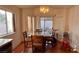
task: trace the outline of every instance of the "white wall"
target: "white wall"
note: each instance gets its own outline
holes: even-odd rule
[[[71,8],[70,7],[69,14],[69,31],[71,34],[71,46],[74,48],[76,44],[78,52],[79,50],[79,6],[75,6]]]

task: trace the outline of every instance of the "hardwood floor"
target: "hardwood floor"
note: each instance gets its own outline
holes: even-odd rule
[[[13,51],[13,53],[20,53],[24,52],[24,46],[23,42],[19,44]]]
[[[59,41],[55,47],[47,47],[45,53],[77,53],[69,50],[61,49],[61,45]],[[28,45],[30,46],[26,48],[25,46],[25,50],[27,51],[24,52],[24,43],[21,43],[17,48],[13,50],[13,54],[14,53],[32,53],[32,48],[31,44]]]

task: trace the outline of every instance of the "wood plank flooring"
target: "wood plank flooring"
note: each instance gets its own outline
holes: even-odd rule
[[[61,49],[61,45],[59,41],[55,47],[50,47],[45,49],[47,50],[44,52],[49,53],[77,53],[73,51],[69,51],[67,50]],[[23,46],[25,45],[23,44],[25,43],[21,43],[17,48],[13,50],[13,53],[28,53],[32,53],[32,47],[30,43],[28,48]],[[24,47],[25,49],[27,51],[24,52]]]

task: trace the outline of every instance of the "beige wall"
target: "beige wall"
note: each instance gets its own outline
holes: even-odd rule
[[[68,8],[57,8],[55,9],[54,10],[54,28],[57,29],[58,29],[59,36],[59,40],[63,38],[63,32],[68,31],[68,23],[67,25],[68,21],[68,18],[67,20],[68,16]]]
[[[20,15],[21,10],[18,8],[14,6],[0,6],[0,10],[1,9],[13,12],[15,15],[15,24],[16,32],[14,34],[3,37],[4,38],[9,38],[13,39],[13,48],[15,48],[22,40],[22,30],[21,26],[22,26],[21,22],[22,18],[21,20],[21,13]]]
[[[79,52],[79,6],[75,6],[71,8],[70,7],[69,14],[69,31],[71,34],[71,45],[74,49],[75,45],[76,45]]]
[[[66,14],[65,16],[66,12],[65,10],[67,9],[55,9],[54,12],[55,13],[54,20],[54,28],[58,29],[60,32],[64,32],[65,28],[65,26]]]

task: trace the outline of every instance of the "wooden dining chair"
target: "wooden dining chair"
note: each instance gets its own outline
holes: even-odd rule
[[[30,38],[28,36],[26,30],[24,33],[23,31],[24,43],[24,52],[26,52],[26,48],[29,48],[29,43],[31,43],[32,42]]]
[[[32,42],[32,51],[35,53],[43,53],[45,50],[44,43],[43,36],[39,35],[33,35],[31,36]]]
[[[27,50],[25,48],[27,47],[26,42],[27,36],[27,32],[25,31],[23,32],[24,44],[24,52]]]

